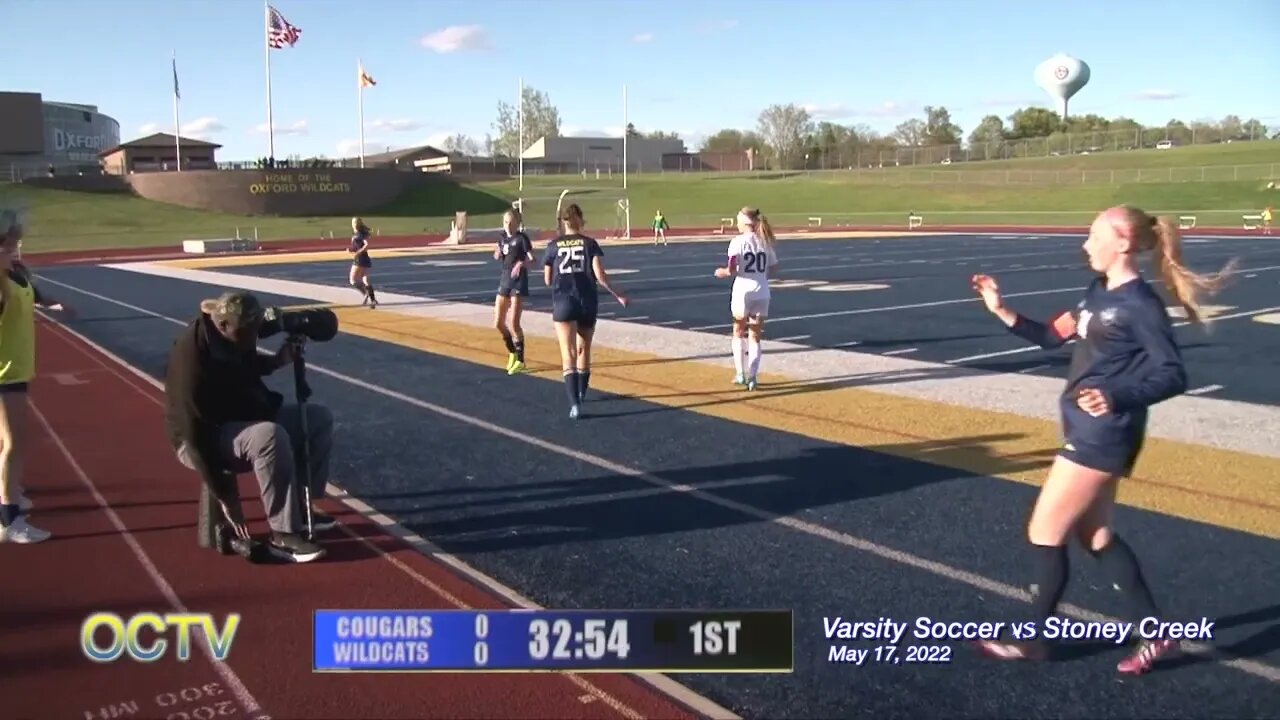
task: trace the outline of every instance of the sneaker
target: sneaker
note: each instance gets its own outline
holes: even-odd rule
[[[273,556],[289,562],[304,563],[309,562],[322,558],[325,554],[325,550],[318,545],[309,541],[297,534],[272,532],[268,546],[268,550]]]
[[[511,370],[517,362],[517,357],[515,353],[509,353],[506,368],[509,374]]]
[[[752,378],[747,381],[746,388],[749,391],[753,391],[757,389],[757,380],[754,378]]]
[[[1007,661],[1014,660],[1027,660],[1034,661],[1045,660],[1048,656],[1048,648],[1043,642],[1031,641],[1009,641],[981,640],[976,643],[978,650],[991,659]]]
[[[734,376],[733,384],[739,386],[743,386],[747,383],[743,374],[738,374]]]
[[[45,541],[51,537],[51,532],[30,525],[24,516],[20,516],[7,527],[0,527],[0,542],[6,542],[20,544],[33,544]]]
[[[1140,675],[1150,671],[1157,661],[1176,655],[1180,649],[1179,643],[1171,638],[1152,641],[1143,641],[1134,653],[1120,662],[1117,666],[1117,670],[1122,674]]]
[[[21,511],[25,512],[30,510],[33,506],[32,501],[24,494],[19,496],[17,505]]]
[[[525,372],[527,366],[523,362],[516,360],[508,367],[508,375],[514,375]]]
[[[574,404],[570,409],[569,414],[570,419],[576,419],[580,417],[580,408],[578,404]]]

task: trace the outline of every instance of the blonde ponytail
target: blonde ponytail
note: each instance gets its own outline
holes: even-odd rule
[[[774,249],[776,237],[769,221],[765,215],[761,214],[758,221],[758,234],[770,250]]]
[[[1202,292],[1212,295],[1220,291],[1237,265],[1237,260],[1233,259],[1220,271],[1212,276],[1200,275],[1188,269],[1182,262],[1182,241],[1180,228],[1173,218],[1145,216],[1147,226],[1152,236],[1150,246],[1156,254],[1160,274],[1166,286],[1185,310],[1189,321],[1200,324],[1204,323],[1200,304]]]

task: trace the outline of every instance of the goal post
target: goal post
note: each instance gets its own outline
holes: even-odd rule
[[[582,190],[562,189],[558,194],[549,193],[519,197],[511,205],[520,212],[522,220],[522,230],[534,238],[540,233],[558,234],[562,231],[558,221],[559,213],[570,204],[577,204],[582,211],[585,223],[585,234],[602,239],[629,239],[631,235],[630,199],[623,193],[594,188]]]

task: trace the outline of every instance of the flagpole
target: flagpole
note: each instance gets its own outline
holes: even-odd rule
[[[358,59],[358,76],[357,80],[358,90],[359,119],[360,127],[359,131],[360,145],[360,167],[365,168],[365,146],[363,102],[364,72],[362,62],[363,61]]]
[[[628,125],[629,121],[628,116],[627,87],[624,83],[623,92],[624,118],[623,157],[623,189],[627,189],[627,172],[628,150]]]
[[[519,189],[523,191],[523,150],[525,146],[524,141],[523,85],[522,76],[519,80],[518,99],[518,113],[519,121],[518,144],[518,161]]]
[[[264,15],[265,25],[261,31],[264,44],[266,75],[267,106],[269,145],[268,159],[274,159],[274,134],[272,104],[270,49],[267,30],[270,26],[270,13],[269,0],[264,0]]]
[[[174,130],[177,167],[178,172],[182,172],[182,163],[180,133],[179,100],[180,91],[179,91],[176,67],[176,49],[173,49],[174,98],[173,102],[174,122]]]

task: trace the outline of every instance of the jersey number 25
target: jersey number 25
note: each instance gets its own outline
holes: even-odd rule
[[[558,248],[557,253],[559,264],[559,272],[562,274],[585,272],[586,268],[585,259],[585,248],[580,246],[565,248]]]
[[[748,273],[754,273],[765,272],[767,268],[767,253],[762,250],[757,252],[747,252],[743,254],[743,272]]]

